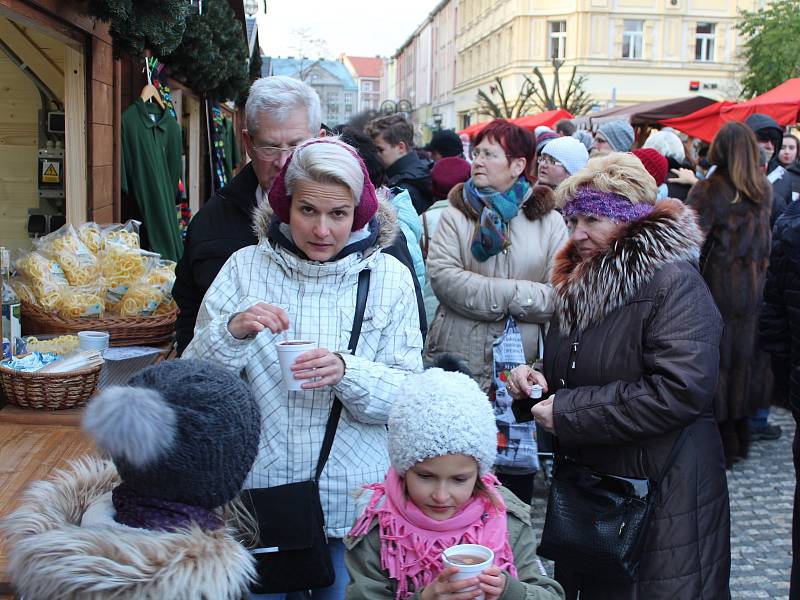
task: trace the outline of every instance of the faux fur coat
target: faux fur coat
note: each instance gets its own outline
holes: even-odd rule
[[[72,463],[68,469],[56,472],[49,480],[37,482],[24,494],[20,506],[0,523],[0,529],[6,537],[9,561],[8,573],[16,590],[22,597],[34,600],[102,600],[110,598],[136,600],[237,600],[247,597],[248,584],[256,576],[253,560],[247,550],[226,530],[207,532],[197,527],[175,532],[152,531],[119,525],[101,526],[82,526],[81,522],[88,508],[121,482],[112,462],[88,457]]]
[[[518,213],[508,224],[509,249],[483,262],[476,260],[469,249],[478,222],[465,209],[463,197],[463,184],[458,184],[449,193],[450,205],[442,213],[431,241],[427,260],[428,274],[432,288],[440,303],[430,325],[426,348],[426,358],[431,359],[443,352],[457,353],[465,357],[472,373],[484,391],[489,389],[492,377],[493,343],[502,334],[509,316],[513,316],[521,331],[526,360],[532,361],[538,357],[539,336],[552,315],[550,275],[555,255],[567,240],[567,230],[562,217],[554,208],[553,191],[545,186],[536,186]]]
[[[757,324],[770,252],[771,238],[770,220],[771,204],[768,185],[764,187],[768,194],[757,203],[744,199],[735,203],[736,190],[724,173],[715,173],[709,178],[694,185],[687,199],[687,204],[695,209],[699,216],[700,225],[707,236],[701,256],[701,270],[724,321],[725,327],[720,346],[720,377],[715,399],[715,414],[718,421],[737,421],[748,417],[751,409],[769,406],[772,390],[771,368],[768,356],[757,349]]]
[[[556,578],[573,600],[580,590],[581,600],[657,600],[679,598],[698,600],[722,600],[729,598],[730,546],[729,503],[721,442],[712,413],[722,321],[696,265],[703,237],[693,211],[676,199],[660,201],[649,215],[618,227],[607,248],[583,259],[571,241],[558,255],[553,271],[554,318],[545,342],[544,373],[554,398],[554,427],[560,450],[581,463],[604,473],[657,480],[680,431],[689,430],[670,470],[664,474],[640,565],[640,580],[633,584],[608,582],[597,578],[585,578],[556,563]]]

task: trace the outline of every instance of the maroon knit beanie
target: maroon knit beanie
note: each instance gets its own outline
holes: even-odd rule
[[[356,231],[363,228],[372,218],[376,214],[378,207],[378,201],[374,187],[370,180],[365,164],[354,148],[340,141],[322,138],[318,138],[305,142],[294,153],[310,145],[322,143],[330,143],[339,145],[347,149],[357,160],[363,174],[364,181],[359,203],[355,208],[353,225],[350,231]],[[287,170],[294,156],[293,152],[274,180],[268,192],[268,201],[278,219],[281,223],[288,224],[290,220],[290,212],[291,198],[288,194],[285,181]]]
[[[451,189],[456,185],[467,181],[471,174],[471,166],[467,161],[459,157],[447,157],[441,159],[434,164],[431,173],[432,192],[434,197],[438,199],[446,199]]]
[[[668,173],[668,162],[665,156],[660,153],[656,150],[651,148],[641,148],[631,152],[640,160],[647,171],[655,180],[657,186],[661,186],[666,180]]]

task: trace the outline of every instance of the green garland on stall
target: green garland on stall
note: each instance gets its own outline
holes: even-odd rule
[[[186,21],[186,29],[181,42],[173,52],[159,58],[169,66],[174,75],[180,78],[194,91],[204,93],[215,100],[236,99],[246,93],[250,81],[247,67],[248,49],[241,23],[236,17],[227,0],[203,0],[203,14],[190,14]]]
[[[186,18],[190,8],[188,0],[90,0],[88,4],[88,13],[102,21],[109,22],[115,57],[125,54],[135,58],[141,57],[145,48],[150,49],[154,55],[163,55],[174,51],[181,42],[186,26]]]

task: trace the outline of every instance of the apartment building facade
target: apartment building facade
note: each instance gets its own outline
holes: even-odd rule
[[[488,92],[496,77],[501,79],[506,97],[515,100],[528,74],[533,79],[533,68],[539,66],[550,86],[554,59],[562,61],[561,78],[563,90],[574,65],[587,78],[586,87],[598,108],[697,94],[723,99],[737,96],[741,65],[736,24],[739,11],[761,9],[769,0],[443,0],[393,56],[397,69],[398,92],[408,94],[419,116],[441,114],[441,126],[461,128],[489,117],[478,114],[477,93],[480,88]],[[410,74],[406,67],[419,63],[419,52],[430,43],[431,110],[423,110],[421,100],[426,97],[416,86],[422,73]],[[418,38],[429,34],[430,42]]]
[[[378,110],[382,99],[383,59],[379,57],[363,57],[349,56],[342,54],[339,59],[344,65],[353,78],[358,88],[357,97],[357,113],[369,110]]]

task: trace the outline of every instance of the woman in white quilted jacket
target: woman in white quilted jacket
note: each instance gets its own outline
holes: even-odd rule
[[[398,231],[392,208],[379,204],[361,159],[351,147],[333,138],[319,138],[300,144],[272,185],[267,199],[261,198],[253,220],[260,244],[239,250],[227,261],[202,301],[193,340],[182,356],[210,358],[240,372],[251,384],[261,407],[262,429],[258,455],[244,488],[265,488],[312,479],[334,397],[340,398],[343,408],[329,458],[320,479],[320,494],[336,577],[333,586],[312,590],[314,600],[343,598],[348,579],[341,540],[357,516],[352,492],[363,484],[381,479],[388,466],[386,422],[396,389],[408,373],[420,371],[422,343],[412,277],[407,267],[381,250],[390,243]],[[319,348],[300,355],[294,367],[294,378],[304,381],[301,391],[285,390],[275,344],[285,338],[316,341]],[[371,271],[367,303],[356,353],[352,356],[347,349],[354,318],[359,273],[366,268]],[[284,593],[252,597],[284,599]]]

